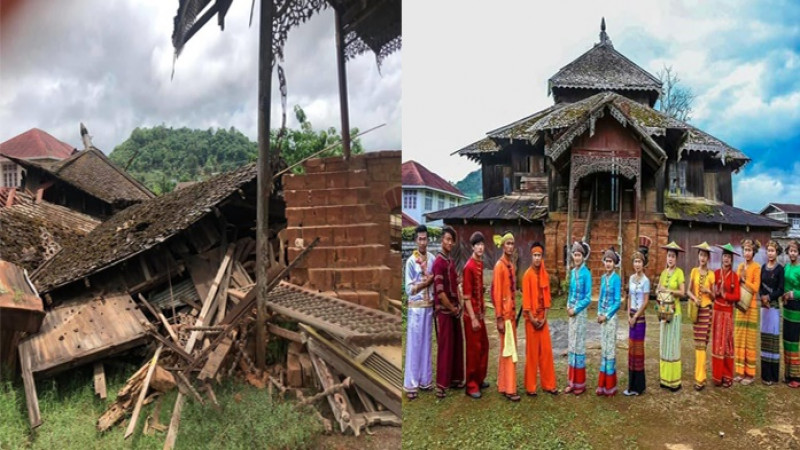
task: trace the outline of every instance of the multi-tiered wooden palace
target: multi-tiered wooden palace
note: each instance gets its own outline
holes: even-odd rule
[[[521,247],[518,265],[522,269],[529,264],[528,244],[534,239],[546,243],[545,261],[552,276],[562,281],[565,274],[565,247],[570,241],[585,240],[592,249],[589,266],[596,278],[601,272],[601,251],[612,246],[623,255],[623,276],[631,272],[630,255],[641,246],[649,247],[650,261],[646,272],[652,276],[665,265],[665,253],[658,247],[674,239],[684,248],[701,242],[737,244],[746,233],[765,242],[773,230],[784,228],[787,224],[733,207],[732,176],[751,160],[744,153],[689,124],[665,115],[653,108],[662,93],[662,82],[616,50],[601,24],[600,42],[556,73],[548,80],[548,93],[553,96],[554,105],[487,133],[486,137],[455,152],[482,164],[483,201],[427,214],[430,220],[441,219],[460,233],[457,254],[463,263],[470,250],[469,235],[478,229],[488,236],[507,230],[514,232]],[[683,268],[696,263],[693,251],[688,260],[682,255],[678,262]],[[500,255],[497,249],[488,248],[486,260],[493,263]]]

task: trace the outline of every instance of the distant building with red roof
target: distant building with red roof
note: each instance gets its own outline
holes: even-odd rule
[[[460,190],[416,161],[411,160],[402,163],[403,213],[415,222],[430,225],[441,224],[441,220],[435,221],[427,221],[423,215],[427,213],[461,205],[468,198]]]
[[[33,128],[0,144],[0,154],[24,160],[43,162],[54,162],[68,158],[76,151],[74,147],[57,139],[48,133],[37,128]],[[0,187],[19,187],[22,179],[22,168],[7,158],[0,156]]]

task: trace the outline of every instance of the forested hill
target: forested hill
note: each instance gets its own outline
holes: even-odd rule
[[[482,198],[482,176],[481,169],[477,169],[470,173],[463,179],[455,184],[456,187],[469,198],[471,202],[480,201]]]
[[[151,128],[136,128],[128,139],[113,150],[109,156],[112,161],[123,169],[130,163],[127,171],[156,193],[160,194],[171,191],[177,182],[205,179],[212,174],[231,170],[257,159],[257,143],[251,141],[243,134],[234,128],[201,130],[185,128],[173,129],[162,125]]]
[[[136,128],[128,139],[113,150],[109,156],[114,163],[124,169],[158,195],[171,191],[178,182],[204,180],[215,174],[232,170],[257,159],[258,152],[257,144],[235,128],[206,130],[183,128],[174,128],[162,125],[151,128]],[[336,128],[315,131],[301,108],[295,106],[294,113],[300,126],[296,129],[287,129],[281,141],[281,156],[287,164],[291,165],[339,141],[340,137]],[[363,149],[359,139],[352,141],[352,154],[362,153]],[[341,155],[341,146],[337,146],[319,156]],[[276,145],[277,130],[272,130],[271,134],[273,150]],[[351,129],[351,136],[358,133],[358,129]]]

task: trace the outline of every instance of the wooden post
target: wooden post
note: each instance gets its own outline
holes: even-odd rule
[[[666,157],[661,163],[657,171],[655,176],[656,198],[656,208],[657,212],[664,213],[664,200],[665,178],[665,170],[667,163]]]
[[[569,271],[570,262],[569,264],[570,249],[572,242],[572,218],[573,200],[572,165],[570,164],[568,184],[568,192],[567,225],[567,237],[565,242],[567,250],[565,256],[565,270],[568,275]]]
[[[340,11],[337,8],[335,15],[336,49],[337,57],[337,67],[339,88],[341,123],[341,129],[343,153],[345,160],[349,160],[350,156],[351,147],[349,123],[349,113],[346,72],[344,50],[344,36],[342,28],[342,20]]]
[[[266,302],[267,296],[267,272],[270,262],[268,258],[269,234],[268,220],[269,216],[268,210],[272,184],[272,168],[270,154],[270,107],[271,101],[272,45],[273,0],[262,0],[260,8],[259,41],[258,131],[258,181],[256,249],[257,314],[256,329],[256,367],[261,370],[265,369],[266,363],[266,342],[267,332],[266,328],[267,312]]]

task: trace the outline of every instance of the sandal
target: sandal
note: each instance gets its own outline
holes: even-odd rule
[[[444,399],[446,396],[446,394],[444,390],[437,389],[435,393],[435,396],[439,399]]]
[[[526,392],[526,395],[532,397],[536,397],[537,395],[537,393],[535,392]]]
[[[408,392],[406,395],[406,396],[410,402],[418,398],[418,394],[415,392]]]
[[[788,383],[788,386],[791,388],[796,388],[800,387],[800,382],[796,381],[792,381]]]
[[[522,399],[521,398],[519,395],[515,394],[504,394],[506,398],[510,401],[514,402],[518,402]]]
[[[705,385],[695,384],[694,387],[695,390],[699,392],[700,391],[702,391],[705,387]]]
[[[752,378],[744,378],[741,382],[742,385],[748,385],[752,384],[753,380]]]
[[[559,390],[556,388],[552,390],[546,390],[544,391],[554,396],[560,395],[558,394],[560,393]]]
[[[567,394],[572,393],[574,389],[572,386],[568,386],[564,389],[564,393]]]

